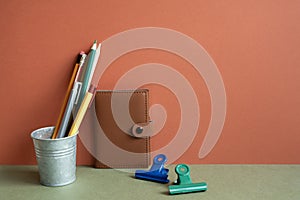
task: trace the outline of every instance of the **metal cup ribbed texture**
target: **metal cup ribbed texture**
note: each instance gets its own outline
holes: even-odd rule
[[[72,136],[58,139],[51,139],[51,136],[54,130],[54,127],[46,127],[34,131],[30,134],[33,140],[39,171],[40,177],[40,183],[47,186],[61,186],[69,184],[76,180],[76,144],[77,134]]]

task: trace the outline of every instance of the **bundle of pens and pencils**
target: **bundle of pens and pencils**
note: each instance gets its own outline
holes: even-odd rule
[[[51,138],[53,139],[66,137],[71,136],[77,133],[84,116],[87,110],[88,106],[92,100],[92,98],[97,86],[90,84],[100,55],[101,43],[97,46],[97,41],[94,41],[90,51],[87,56],[84,52],[80,53],[76,62],[66,94],[61,109],[55,128]]]

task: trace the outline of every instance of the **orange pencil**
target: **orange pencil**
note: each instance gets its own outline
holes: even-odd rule
[[[54,131],[51,138],[54,139],[57,137],[57,134],[63,117],[67,103],[69,98],[70,92],[72,89],[75,79],[77,73],[79,68],[81,58],[84,53],[85,52],[81,52],[79,55],[74,68],[71,79],[68,86],[66,95],[65,96],[61,109]]]

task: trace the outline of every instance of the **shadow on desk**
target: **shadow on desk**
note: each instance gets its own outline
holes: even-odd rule
[[[35,185],[39,185],[39,178],[38,167],[36,166],[22,166],[22,168],[19,167],[21,166],[2,166],[0,172],[0,182],[4,181],[5,182],[1,184],[9,185],[13,184],[16,185],[20,184],[25,185],[23,184]]]

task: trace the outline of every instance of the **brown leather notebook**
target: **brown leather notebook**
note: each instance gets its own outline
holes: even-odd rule
[[[95,110],[98,121],[101,128],[102,129],[101,134],[97,133],[95,139],[95,148],[96,156],[94,167],[99,168],[147,168],[150,163],[150,137],[148,105],[149,91],[146,89],[140,89],[136,90],[112,91],[100,90],[95,93]]]

